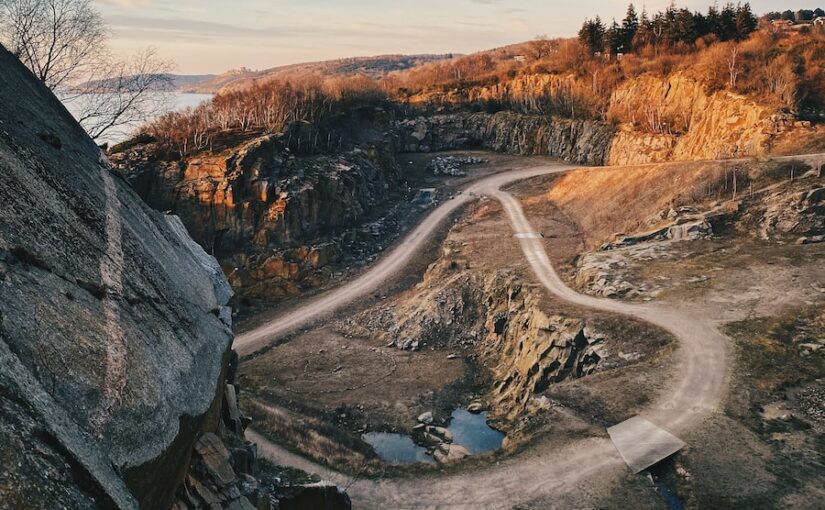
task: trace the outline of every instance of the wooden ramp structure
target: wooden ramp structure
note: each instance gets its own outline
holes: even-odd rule
[[[636,416],[607,429],[611,439],[622,457],[634,473],[640,472],[681,450],[686,444],[674,435],[643,418]]]

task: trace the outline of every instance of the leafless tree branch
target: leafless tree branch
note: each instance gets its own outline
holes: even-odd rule
[[[170,73],[174,67],[172,63],[159,58],[155,50],[150,48],[139,52],[129,60],[121,61],[112,56],[107,49],[108,31],[101,16],[89,0],[0,0],[0,39],[32,72],[35,76],[60,95],[65,104],[78,103],[74,109],[80,123],[94,140],[105,134],[141,122],[148,122],[169,109],[169,93],[172,88]]]

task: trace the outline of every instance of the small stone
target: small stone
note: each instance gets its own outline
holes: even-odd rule
[[[427,426],[426,429],[428,433],[439,438],[439,442],[453,442],[453,435],[447,428],[435,426]]]
[[[468,405],[467,410],[469,412],[473,414],[478,414],[482,412],[483,412],[484,408],[483,404],[479,402],[473,402]]]
[[[434,458],[441,463],[449,463],[459,461],[471,455],[469,451],[463,446],[456,444],[443,444],[435,451],[433,453]]]
[[[433,416],[433,412],[429,411],[418,416],[417,420],[421,423],[429,425],[433,423],[434,420]]]

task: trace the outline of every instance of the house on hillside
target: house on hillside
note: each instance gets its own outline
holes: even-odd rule
[[[817,26],[825,26],[825,16],[819,16],[812,21],[813,24]]]
[[[778,19],[771,22],[772,27],[777,30],[788,30],[792,27],[794,23],[790,20]]]
[[[518,55],[513,56],[513,60],[517,62],[525,62],[527,58],[525,57],[527,56],[523,55],[520,54]]]

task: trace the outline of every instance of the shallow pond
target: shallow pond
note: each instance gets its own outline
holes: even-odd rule
[[[496,450],[501,447],[505,435],[501,432],[489,427],[487,423],[487,412],[476,414],[471,413],[465,409],[459,408],[452,412],[450,423],[447,428],[453,435],[453,443],[463,445],[472,455]]]
[[[362,435],[362,439],[372,446],[378,456],[383,460],[388,462],[404,464],[410,464],[418,462],[434,462],[433,458],[424,447],[415,444],[409,436],[403,434],[383,432],[370,432]]]
[[[500,432],[487,426],[487,412],[473,414],[462,408],[454,410],[447,428],[453,435],[453,443],[464,446],[471,454],[478,454],[499,449],[505,436]],[[421,462],[432,463],[434,459],[425,448],[415,443],[410,436],[404,434],[384,432],[370,432],[362,435],[362,439],[373,447],[376,453],[382,460],[393,463],[406,464]]]

